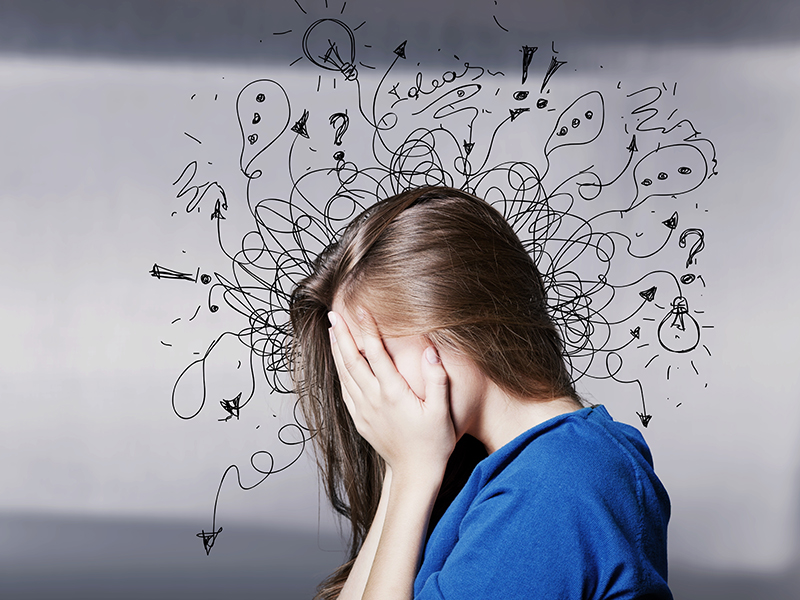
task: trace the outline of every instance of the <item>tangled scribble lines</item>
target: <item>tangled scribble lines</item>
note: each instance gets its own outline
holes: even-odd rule
[[[198,165],[188,165],[175,183],[179,197],[188,196],[187,213],[210,194],[216,202],[212,216],[218,246],[230,262],[230,272],[209,277],[207,310],[223,308],[241,316],[242,328],[221,333],[201,356],[180,374],[173,389],[173,408],[181,418],[192,419],[207,406],[206,363],[222,339],[233,338],[248,350],[250,385],[233,397],[212,398],[221,423],[238,420],[265,385],[270,394],[291,395],[286,349],[290,346],[288,307],[291,289],[310,272],[312,262],[354,216],[378,200],[419,185],[455,186],[486,199],[505,216],[534,258],[546,283],[550,313],[562,332],[567,360],[576,381],[607,380],[634,387],[639,403],[634,409],[645,428],[651,419],[641,374],[663,355],[667,374],[684,356],[697,376],[696,353],[711,353],[703,342],[704,318],[691,307],[706,285],[697,261],[705,246],[704,231],[693,222],[700,200],[684,200],[716,173],[716,151],[688,119],[673,120],[677,86],[658,85],[625,92],[619,82],[609,82],[609,90],[589,89],[570,97],[554,88],[569,58],[551,43],[519,47],[518,72],[494,71],[454,56],[453,68],[422,69],[412,43],[399,39],[385,45],[382,65],[360,62],[356,32],[340,17],[310,22],[300,40],[280,31],[283,40],[293,39],[304,65],[303,87],[291,91],[276,78],[257,79],[242,86],[234,106],[241,134],[238,177],[245,180],[246,197],[229,198],[217,182],[190,186]],[[280,428],[279,441],[298,449],[291,459],[278,466],[269,452],[259,451],[250,458],[257,480],[244,486],[238,466],[228,467],[217,490],[211,531],[199,533],[208,553],[217,537],[216,510],[225,477],[233,471],[241,488],[249,489],[298,460],[313,434],[294,411],[294,421]],[[235,248],[226,243],[229,211],[246,212],[250,225]],[[190,407],[176,402],[176,396],[190,378],[201,381]],[[196,281],[198,276],[154,266],[153,277]]]

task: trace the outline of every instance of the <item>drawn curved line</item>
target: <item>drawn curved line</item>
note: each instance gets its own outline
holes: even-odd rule
[[[237,96],[236,105],[236,112],[242,138],[242,149],[239,161],[241,171],[249,178],[255,178],[261,175],[261,171],[256,171],[248,173],[249,168],[255,160],[281,136],[288,126],[291,119],[291,108],[288,95],[281,85],[273,80],[269,79],[260,79],[251,82],[242,89]],[[255,86],[262,83],[274,84],[283,95],[286,105],[286,113],[285,122],[281,125],[281,120],[278,121],[277,134],[244,164],[244,158],[246,149],[247,135],[244,128],[240,105],[244,94],[251,86]]]
[[[279,151],[274,143],[290,125],[292,112],[287,92],[275,80],[253,80],[237,96],[237,112],[243,143],[239,161],[246,180],[243,198],[229,199],[251,222],[244,234],[223,232],[229,225],[221,218],[215,219],[216,243],[230,265],[230,272],[218,273],[208,289],[207,308],[213,312],[218,306],[242,319],[241,327],[223,333],[177,377],[172,394],[173,409],[181,419],[195,418],[204,408],[207,392],[206,361],[224,336],[232,336],[249,351],[249,394],[243,393],[237,408],[243,409],[256,398],[255,387],[288,397],[292,392],[287,354],[292,335],[288,309],[292,287],[309,273],[320,250],[336,240],[350,219],[378,200],[419,184],[437,184],[455,186],[483,197],[503,214],[541,271],[549,313],[559,329],[573,379],[607,379],[638,387],[642,402],[639,418],[646,427],[650,419],[641,380],[621,378],[626,359],[654,342],[645,323],[659,321],[651,317],[665,290],[681,297],[681,278],[656,260],[672,238],[673,227],[661,233],[663,215],[648,221],[660,234],[647,229],[633,252],[633,239],[619,223],[648,197],[638,190],[631,204],[627,193],[614,208],[614,196],[603,191],[632,171],[637,179],[647,167],[659,170],[675,145],[692,147],[702,158],[692,154],[693,179],[671,191],[688,194],[714,173],[713,144],[701,138],[689,120],[667,128],[656,125],[659,93],[643,90],[630,95],[645,102],[633,112],[644,119],[637,127],[638,137],[628,148],[627,162],[615,178],[600,177],[593,166],[563,164],[572,153],[553,153],[557,147],[594,145],[598,152],[608,151],[595,142],[604,139],[606,103],[600,90],[586,91],[559,114],[555,127],[533,156],[498,157],[509,137],[537,130],[537,119],[549,119],[547,111],[497,111],[494,88],[477,81],[493,72],[465,61],[463,73],[431,80],[420,71],[412,89],[423,108],[406,104],[388,78],[407,48],[403,43],[402,52],[386,53],[387,67],[374,90],[355,78],[356,97],[327,119],[336,128],[350,115],[353,135],[363,136],[363,156],[348,148],[307,158],[303,138],[295,136]],[[219,532],[216,509],[223,483],[235,475],[239,488],[249,489],[294,464],[315,432],[304,426],[295,403],[291,422],[279,430],[278,443],[299,448],[288,463],[276,464],[272,453],[261,451],[251,454],[252,481],[234,464],[225,471],[217,491],[211,532],[201,535],[208,550]],[[273,123],[273,141],[268,133],[247,153],[250,116],[241,95],[256,91],[260,81],[274,91],[287,112]],[[213,184],[193,185],[202,168],[194,161],[178,176],[179,197],[188,195],[193,202]],[[254,180],[262,173],[252,167],[257,158],[277,172],[285,169],[290,182],[284,190],[265,188]],[[341,46],[329,43],[331,54],[345,51],[336,64],[319,57],[321,67],[334,72],[356,56],[343,45],[355,39],[350,31]],[[188,376],[201,377],[197,392],[185,407],[180,392]],[[321,19],[306,30],[303,53],[313,62],[309,36]],[[680,145],[661,138],[679,135],[684,129],[690,135]],[[463,77],[467,82],[445,92],[442,86]],[[651,195],[671,196],[663,185]],[[564,125],[577,135],[556,135]],[[275,115],[259,113],[256,125]],[[650,251],[650,239],[661,244]],[[635,160],[640,145],[644,158]],[[220,186],[219,197],[229,200]]]

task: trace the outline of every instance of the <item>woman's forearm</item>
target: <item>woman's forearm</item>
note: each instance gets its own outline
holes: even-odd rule
[[[392,477],[391,470],[387,464],[380,500],[375,516],[346,582],[339,596],[339,600],[361,600],[368,580],[383,528],[390,496],[390,489]]]
[[[332,353],[342,385],[342,397],[359,433],[392,469],[387,505],[382,527],[378,528],[377,518],[369,533],[370,547],[364,551],[364,560],[353,581],[353,598],[358,598],[359,583],[369,562],[369,552],[376,536],[378,541],[362,600],[410,600],[413,595],[413,585],[427,526],[447,462],[457,440],[450,410],[449,379],[436,349],[423,338],[405,342],[403,354],[408,360],[415,355],[419,362],[418,375],[424,390],[414,390],[398,370],[371,315],[359,308],[358,317],[362,351],[350,332],[350,325],[335,312],[329,312]]]
[[[431,472],[428,476],[419,472],[406,476],[395,474],[391,483],[388,504],[380,538],[362,600],[411,600],[413,596],[413,585],[418,568],[430,516],[435,501],[441,484],[441,476]]]

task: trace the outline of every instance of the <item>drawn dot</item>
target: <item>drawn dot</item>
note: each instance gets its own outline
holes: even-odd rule
[[[260,114],[256,112],[253,116],[252,123],[254,125],[259,123],[261,119]]]
[[[585,113],[585,117],[587,120],[591,120],[593,117],[593,113],[592,111],[588,111]]]
[[[210,311],[213,313],[217,312],[219,309],[220,308],[216,305],[211,305],[210,307]]]
[[[337,151],[333,156],[334,160],[339,161],[345,160],[344,159],[345,154],[344,151]]]
[[[514,100],[520,101],[524,100],[528,97],[529,93],[529,92],[525,90],[516,91],[513,95]]]
[[[260,103],[265,101],[265,96],[263,93],[259,93],[256,97],[256,101]]]
[[[255,144],[258,139],[258,135],[256,134],[252,134],[248,136],[248,140],[251,145]]]
[[[540,98],[537,102],[536,106],[537,106],[538,109],[544,109],[548,104],[548,100],[544,98]]]
[[[465,94],[464,90],[457,90],[457,96],[459,97],[463,97]]]
[[[688,285],[695,281],[696,277],[694,274],[689,273],[684,275],[680,278],[681,283]]]
[[[691,168],[685,166],[678,168],[678,173],[683,175],[687,175],[691,173],[692,172]]]
[[[210,276],[207,274],[203,274],[200,279],[202,283],[206,285],[210,283],[211,281],[211,276]]]
[[[574,118],[571,123],[571,124],[573,128],[577,128],[580,124],[580,120],[578,118]]]
[[[563,125],[557,133],[558,136],[563,136],[567,134],[568,132],[567,127]]]
[[[663,172],[660,172],[657,177],[658,177],[659,180],[666,180],[668,177],[667,173]]]
[[[648,178],[646,178],[640,183],[644,186],[648,186],[652,184],[652,180]]]

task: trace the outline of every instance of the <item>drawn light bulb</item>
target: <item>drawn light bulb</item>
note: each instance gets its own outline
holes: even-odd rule
[[[661,322],[658,328],[658,338],[660,343],[666,350],[676,353],[687,353],[698,346],[700,338],[700,327],[696,320],[689,314],[688,302],[684,297],[678,296],[673,300],[671,309]]]
[[[341,72],[347,80],[355,80],[358,74],[355,64],[355,38],[352,30],[344,23],[336,19],[320,19],[312,24],[305,32],[302,42],[304,56],[314,64],[324,69]]]

